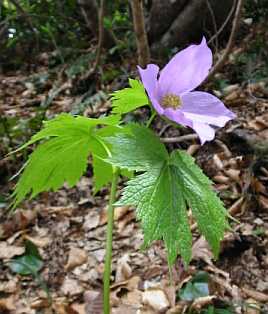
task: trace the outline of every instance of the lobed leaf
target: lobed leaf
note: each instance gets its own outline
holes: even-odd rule
[[[112,169],[111,165],[101,160],[108,157],[108,152],[104,150],[101,137],[96,135],[94,128],[99,124],[104,124],[114,126],[119,120],[119,116],[114,116],[95,119],[91,119],[79,116],[75,117],[68,114],[62,114],[54,119],[45,123],[43,129],[31,138],[31,140],[22,146],[21,149],[40,140],[45,140],[43,143],[39,144],[26,163],[22,174],[12,195],[14,198],[13,208],[24,199],[27,194],[31,193],[31,198],[41,192],[51,190],[55,191],[61,187],[66,181],[70,187],[75,185],[86,170],[89,153],[94,151],[93,162],[97,163],[92,167],[95,169],[94,173],[97,189],[99,189],[110,180]]]
[[[111,98],[113,110],[112,112],[116,114],[124,114],[132,111],[138,108],[149,104],[149,101],[144,88],[141,82],[137,80],[131,79],[129,79],[129,83],[130,87],[115,92],[111,94],[112,98]]]
[[[144,245],[148,246],[154,240],[163,239],[167,249],[169,265],[174,263],[179,253],[182,257],[186,265],[190,262],[191,256],[192,237],[187,214],[187,205],[191,208],[194,216],[197,221],[199,229],[206,238],[211,246],[215,255],[218,255],[220,241],[223,237],[224,231],[227,226],[226,212],[221,201],[211,189],[211,182],[194,162],[193,158],[181,151],[175,151],[169,156],[164,146],[156,136],[149,129],[133,124],[124,132],[118,133],[107,141],[111,144],[111,156],[106,160],[118,167],[124,168],[142,173],[128,181],[127,185],[124,189],[121,198],[115,205],[133,205],[137,207],[137,216],[140,220],[144,233]]]

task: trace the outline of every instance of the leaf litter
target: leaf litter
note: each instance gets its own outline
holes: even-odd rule
[[[242,86],[236,82],[221,90],[215,89],[215,95],[223,97],[224,103],[232,108],[238,114],[238,118],[224,129],[218,132],[216,141],[200,147],[194,139],[168,145],[170,149],[181,148],[188,149],[215,184],[215,188],[231,213],[240,223],[232,223],[233,230],[225,234],[220,250],[220,257],[216,262],[205,240],[199,236],[194,225],[192,225],[194,244],[192,252],[194,259],[186,270],[179,260],[173,268],[173,283],[171,287],[164,248],[161,242],[157,241],[146,251],[139,250],[143,240],[142,234],[133,209],[127,206],[115,208],[115,224],[111,299],[114,313],[186,313],[190,307],[194,310],[206,309],[219,304],[226,306],[234,305],[233,313],[242,313],[253,314],[267,311],[268,295],[268,261],[267,242],[268,218],[267,214],[268,202],[268,168],[266,143],[268,139],[268,111],[267,86],[265,82],[249,82]],[[88,175],[80,181],[77,187],[70,189],[64,187],[57,193],[44,193],[36,200],[23,202],[23,210],[19,210],[10,218],[1,217],[0,230],[1,241],[0,246],[0,312],[12,314],[18,313],[35,314],[40,313],[77,314],[102,313],[102,297],[101,293],[104,264],[104,250],[106,215],[107,190],[103,189],[93,198],[91,192],[91,169],[88,169]],[[9,118],[19,117],[24,119],[34,117],[36,106],[50,100],[47,116],[71,109],[71,104],[78,100],[69,96],[70,84],[66,84],[58,94],[49,94],[49,90],[53,87],[53,81],[48,78],[40,93],[32,83],[24,84],[26,77],[17,73],[16,76],[5,76],[1,81],[1,111]],[[43,262],[43,268],[39,271],[51,294],[52,304],[48,302],[46,292],[29,276],[23,276],[10,271],[6,262],[25,253],[25,240],[31,241],[38,249]],[[191,301],[182,300],[179,295],[193,280],[199,271],[205,271],[209,276],[207,295],[197,296]],[[165,137],[181,136],[180,130],[170,130],[165,130]],[[97,104],[103,114],[109,107],[109,101]],[[87,108],[85,112],[96,115],[99,109]],[[163,129],[162,121],[157,121],[155,126],[159,131]],[[1,193],[7,192],[7,187],[1,187]],[[5,161],[5,166],[12,161]]]

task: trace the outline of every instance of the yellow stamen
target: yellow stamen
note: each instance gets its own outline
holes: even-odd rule
[[[163,108],[168,108],[177,109],[182,105],[181,100],[179,96],[172,94],[166,94],[162,99],[161,104]]]

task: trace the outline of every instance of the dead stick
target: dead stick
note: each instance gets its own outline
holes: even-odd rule
[[[225,51],[220,59],[213,67],[209,73],[204,83],[210,80],[221,68],[225,63],[228,57],[233,46],[234,40],[238,27],[243,4],[243,0],[238,0],[237,6],[233,22],[231,33]]]
[[[230,11],[227,17],[218,30],[217,33],[216,33],[208,40],[208,44],[210,44],[215,38],[219,36],[226,26],[231,18],[235,9],[236,5],[236,1],[234,1],[231,9],[230,10]]]
[[[185,135],[177,137],[171,137],[161,138],[161,142],[166,143],[173,143],[184,142],[182,141],[197,139],[198,137],[198,135],[196,134],[189,134]]]

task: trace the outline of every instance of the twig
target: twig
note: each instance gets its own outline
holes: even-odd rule
[[[236,1],[234,0],[233,3],[232,7],[227,17],[221,26],[218,30],[217,33],[216,33],[209,39],[208,44],[210,44],[213,40],[219,36],[224,29],[228,23],[233,14],[234,11],[236,6]]]
[[[166,143],[173,143],[184,142],[182,141],[197,139],[198,137],[198,135],[196,134],[188,134],[186,135],[185,135],[177,137],[173,137],[169,138],[170,137],[165,138],[161,138],[161,142]]]
[[[104,12],[105,0],[101,0],[100,5],[99,12],[98,29],[98,42],[96,56],[95,63],[93,68],[92,71],[95,72],[97,68],[100,61],[101,51],[102,46],[103,42],[103,34],[104,28],[103,24],[104,16]]]
[[[130,0],[131,4],[133,16],[134,31],[135,31],[137,45],[138,51],[138,62],[141,67],[144,67],[149,63],[150,59],[150,53],[147,36],[145,28],[144,16],[143,11],[143,7],[142,0]]]
[[[100,5],[99,11],[98,16],[99,14],[98,23],[98,43],[96,51],[96,58],[93,67],[83,76],[83,80],[88,78],[93,74],[95,73],[97,69],[100,62],[101,53],[103,42],[103,38],[104,28],[103,24],[104,16],[105,0],[101,0]]]
[[[209,0],[206,0],[206,4],[211,16],[212,22],[214,29],[216,35],[218,33],[217,29],[217,25],[215,15],[213,9]],[[214,37],[216,42],[215,41],[216,52],[217,54],[218,50],[218,37],[216,37],[218,36]]]
[[[238,28],[239,22],[240,17],[243,4],[243,0],[238,0],[238,1],[234,18],[231,33],[225,51],[220,59],[213,67],[209,73],[204,83],[210,80],[221,68],[225,63],[233,46],[235,36]]]

